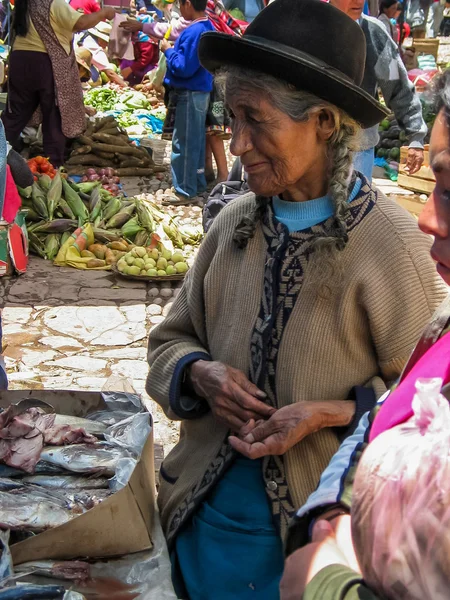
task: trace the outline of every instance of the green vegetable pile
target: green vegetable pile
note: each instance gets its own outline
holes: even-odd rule
[[[94,88],[86,92],[84,96],[84,104],[92,107],[99,111],[106,112],[106,111],[113,110],[120,101],[119,96],[117,92],[107,87],[101,87],[97,88]]]

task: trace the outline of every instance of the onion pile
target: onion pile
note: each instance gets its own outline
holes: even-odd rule
[[[81,182],[86,182],[99,181],[104,189],[105,189],[113,195],[117,196],[120,191],[119,186],[120,182],[120,178],[116,174],[113,168],[108,167],[106,168],[97,169],[91,168],[87,169],[85,174],[82,178]]]

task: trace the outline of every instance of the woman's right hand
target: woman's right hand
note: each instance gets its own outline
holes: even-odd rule
[[[197,395],[205,399],[208,403],[215,417],[230,428],[234,432],[238,432],[245,423],[252,419],[258,420],[267,419],[275,412],[274,408],[269,406],[262,401],[267,396],[264,392],[248,380],[243,372],[219,362],[198,360],[190,365],[189,370],[190,381]]]

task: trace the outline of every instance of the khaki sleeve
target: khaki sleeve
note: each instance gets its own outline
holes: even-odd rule
[[[72,31],[74,26],[83,14],[75,10],[68,4],[63,0],[53,0],[51,7],[52,16],[55,22],[59,24],[61,28],[67,29],[68,31]]]

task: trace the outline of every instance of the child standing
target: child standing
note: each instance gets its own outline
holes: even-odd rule
[[[169,88],[170,104],[176,105],[173,135],[171,164],[174,193],[166,201],[171,204],[192,204],[197,202],[197,196],[206,190],[205,167],[205,126],[210,97],[213,85],[213,76],[200,65],[198,54],[198,47],[201,36],[207,31],[214,31],[213,26],[206,16],[205,11],[207,0],[180,0],[180,10],[183,18],[191,23],[180,36],[173,49],[167,40],[162,40],[160,47],[167,59],[167,73],[164,83]]]

